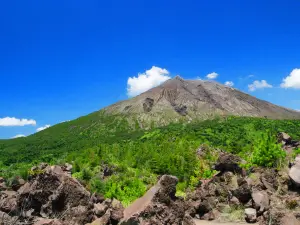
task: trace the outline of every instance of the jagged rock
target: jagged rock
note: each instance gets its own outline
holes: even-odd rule
[[[107,205],[106,205],[99,203],[98,204],[94,204],[94,208],[93,210],[96,216],[100,217],[103,216],[108,208]]]
[[[289,172],[289,176],[291,179],[293,183],[294,184],[298,187],[300,187],[300,166],[299,164],[295,164],[295,165],[291,167]]]
[[[116,223],[120,221],[124,216],[124,208],[120,201],[119,201],[115,199],[114,198],[111,204],[111,209],[112,207],[111,214],[111,220],[115,222]]]
[[[111,215],[111,211],[109,210],[107,210],[105,214],[100,218],[98,218],[95,220],[90,224],[85,224],[88,225],[104,225],[109,224],[110,219]]]
[[[100,195],[96,193],[93,193],[91,197],[91,201],[96,204],[98,203],[102,203],[105,199],[104,196]]]
[[[0,210],[0,225],[5,225],[16,224],[17,218],[12,217],[7,214],[8,213],[2,212]]]
[[[175,196],[178,179],[173,176],[165,175],[160,178],[158,183],[153,187],[141,198],[137,200],[124,211],[124,218],[121,223],[122,225],[137,224],[179,224],[193,224],[191,217],[187,216],[185,212],[190,208],[187,202]]]
[[[238,199],[239,198],[237,198],[234,196],[230,199],[230,203],[233,205],[237,205],[236,206],[240,205],[240,203]]]
[[[215,216],[213,212],[211,211],[207,213],[202,216],[201,219],[204,220],[210,221],[215,219]]]
[[[257,214],[255,209],[251,208],[246,208],[245,211],[245,220],[250,223],[253,223],[257,221]]]
[[[2,211],[8,213],[12,213],[16,211],[17,209],[17,205],[16,196],[17,192],[13,191],[2,191],[0,195],[0,211]]]
[[[11,188],[15,191],[16,191],[22,186],[25,184],[25,180],[20,178],[16,179],[12,182]]]
[[[281,132],[279,134],[278,132],[277,138],[278,142],[284,144],[282,145],[290,144],[292,139],[291,138],[287,133]]]
[[[38,173],[33,177],[31,181],[22,186],[18,191],[17,201],[18,207],[23,209],[25,211],[32,209],[34,210],[33,214],[37,215],[41,215],[46,218],[58,217],[63,221],[72,221],[73,224],[80,224],[91,221],[92,209],[92,204],[90,204],[90,193],[76,180],[70,177],[58,166],[49,166],[41,165],[39,168]]]
[[[7,187],[5,183],[5,179],[2,177],[0,177],[0,191],[8,189],[7,188]]]
[[[298,221],[296,217],[290,214],[285,216],[281,219],[280,223],[281,221],[281,225],[300,225],[300,221],[299,220]]]
[[[251,196],[252,196],[253,202],[253,206],[259,213],[263,213],[265,211],[269,209],[270,204],[270,200],[268,194],[264,191],[255,191],[257,192],[253,192]]]
[[[232,192],[233,196],[234,196],[242,203],[247,203],[251,198],[251,190],[248,184],[246,183],[242,184],[244,185],[238,186],[240,187]]]
[[[242,171],[242,170],[239,165],[239,164],[241,161],[241,160],[238,156],[228,153],[226,153],[222,152],[219,157],[214,167],[215,167],[215,170],[217,170],[223,173],[224,172],[228,171],[236,173],[241,173]]]
[[[300,225],[300,222],[294,215],[288,214],[289,215],[285,215],[283,218],[282,217],[280,222],[282,223],[279,225]]]

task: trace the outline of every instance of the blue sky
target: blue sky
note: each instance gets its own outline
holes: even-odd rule
[[[234,87],[274,103],[295,109],[300,109],[300,69],[300,33],[299,0],[276,1],[262,0],[232,0],[198,1],[157,0],[145,1],[141,0],[81,1],[36,1],[11,1],[3,1],[0,13],[1,34],[0,39],[0,73],[1,79],[0,138],[10,138],[19,134],[28,135],[36,132],[38,128],[76,118],[94,111],[139,92],[133,88],[140,87],[147,88],[177,74],[190,79],[200,78],[207,79],[207,74],[217,73],[216,81],[223,83],[230,81],[234,83]],[[131,76],[130,90],[128,94],[127,86]]]

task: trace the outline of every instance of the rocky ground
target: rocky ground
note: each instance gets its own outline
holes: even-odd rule
[[[105,199],[101,196],[89,192],[75,179],[71,177],[72,166],[68,164],[61,166],[49,166],[45,164],[32,168],[30,172],[30,177],[28,181],[20,179],[10,188],[5,187],[5,180],[0,177],[0,224],[7,225],[92,225],[118,224],[125,225],[144,224],[180,224],[184,225],[207,224],[216,224],[221,221],[231,225],[236,224],[231,221],[254,223],[265,225],[300,225],[300,198],[299,194],[300,188],[300,156],[289,162],[289,167],[279,171],[275,169],[257,168],[247,171],[239,167],[241,161],[239,157],[221,151],[218,160],[214,166],[219,173],[209,180],[203,180],[196,190],[190,193],[184,198],[175,196],[178,181],[176,177],[167,175],[161,176],[157,184],[153,187],[141,198],[125,209],[120,202],[114,199]],[[299,142],[293,141],[287,134],[281,133],[278,137],[284,148],[287,152],[291,152],[294,148],[300,146]],[[203,221],[214,221],[205,223]]]

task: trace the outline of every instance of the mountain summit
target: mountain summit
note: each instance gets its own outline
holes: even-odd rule
[[[107,112],[111,114],[124,114],[128,116],[135,116],[140,122],[149,120],[158,122],[163,125],[164,124],[180,120],[204,119],[209,118],[215,115],[232,115],[241,116],[264,117],[275,119],[300,119],[300,113],[294,110],[284,108],[256,98],[231,87],[229,87],[213,81],[193,80],[185,80],[177,75],[175,78],[168,80],[162,84],[143,93],[131,99],[119,102],[104,109]]]

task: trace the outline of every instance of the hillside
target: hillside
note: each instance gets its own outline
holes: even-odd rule
[[[193,80],[184,80],[178,76],[167,81],[161,85],[143,93],[138,96],[125,101],[119,102],[104,109],[108,114],[122,114],[139,122],[140,126],[145,126],[151,123],[161,126],[176,121],[190,121],[196,119],[206,119],[214,117],[216,115],[233,115],[240,116],[263,117],[274,119],[300,119],[300,113],[296,111],[278,106],[256,98],[231,87],[226,86],[213,81]]]
[[[278,150],[275,137],[278,132],[283,131],[289,133],[295,141],[300,139],[300,121],[292,118],[298,118],[299,113],[257,99],[239,91],[213,82],[199,81],[185,81],[178,77],[134,98],[116,104],[99,111],[69,122],[61,123],[28,137],[0,141],[0,177],[4,177],[9,185],[13,184],[17,175],[27,179],[30,174],[29,168],[42,162],[61,165],[67,162],[73,165],[73,176],[82,182],[90,190],[103,194],[109,198],[116,198],[127,205],[145,193],[148,188],[156,182],[157,176],[164,174],[172,174],[179,178],[178,192],[182,194],[187,189],[193,189],[200,179],[211,177],[215,172],[210,165],[217,159],[213,153],[200,161],[196,153],[199,146],[203,145],[210,149],[221,149],[238,155],[246,161],[245,167],[258,166],[276,167],[282,158],[282,152]],[[263,117],[284,119],[288,118],[291,120],[271,120]],[[248,117],[229,116],[233,114],[248,116]],[[219,114],[224,116],[215,116]]]

